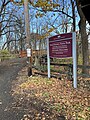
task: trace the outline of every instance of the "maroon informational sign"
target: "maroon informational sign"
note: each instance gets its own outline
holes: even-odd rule
[[[72,33],[66,33],[64,34],[60,34],[49,38],[49,54],[51,58],[63,58],[72,57]]]

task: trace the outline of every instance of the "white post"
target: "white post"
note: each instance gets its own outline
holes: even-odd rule
[[[49,49],[49,39],[47,37],[47,64],[48,74],[48,78],[50,78],[50,62]]]
[[[76,33],[74,31],[72,34],[73,43],[72,44],[73,49],[72,47],[73,53],[73,84],[74,88],[77,88],[77,62],[76,49]]]

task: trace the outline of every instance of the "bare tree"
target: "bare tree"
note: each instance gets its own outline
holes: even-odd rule
[[[20,7],[19,7],[14,4],[13,4],[8,0],[3,0],[1,1],[0,2],[1,6],[0,13],[0,17],[1,15],[0,20],[0,27],[1,25],[0,30],[0,35],[1,37],[6,36],[5,38],[5,40],[6,38],[5,43],[7,43],[8,51],[9,49],[10,43],[16,40],[16,41],[20,40],[21,41],[17,43],[22,43],[21,46],[21,50],[22,48],[22,44],[24,47],[25,42],[24,44],[24,41],[21,40],[24,40],[20,38],[23,38],[25,36],[24,23],[24,18],[23,11],[19,10],[22,8]],[[12,45],[14,45],[18,42],[13,42],[16,43]],[[2,48],[4,48],[3,46]]]

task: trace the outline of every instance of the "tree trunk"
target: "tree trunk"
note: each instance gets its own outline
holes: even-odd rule
[[[81,19],[81,25],[80,26],[81,32],[82,46],[82,51],[83,61],[83,65],[89,65],[89,57],[88,44],[88,38],[86,32],[86,20],[85,19]],[[87,73],[88,71],[85,69],[83,69],[83,73]]]
[[[83,65],[89,65],[89,56],[88,43],[88,39],[86,31],[86,20],[84,15],[82,11],[80,6],[79,5],[79,0],[76,0],[77,7],[80,18],[79,26],[81,35],[82,47],[82,51],[83,61]],[[82,72],[84,73],[88,73],[88,70],[84,69],[83,70]]]
[[[24,11],[25,19],[25,23],[26,37],[26,47],[27,49],[31,49],[30,35],[30,31],[29,20],[29,13],[28,4],[28,0],[24,0]],[[32,74],[32,54],[29,58],[28,56],[29,60],[28,71],[28,76],[31,76]]]

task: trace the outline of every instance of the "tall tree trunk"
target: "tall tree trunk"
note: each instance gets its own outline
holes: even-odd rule
[[[89,65],[89,56],[88,43],[88,39],[86,31],[86,20],[84,15],[82,11],[80,6],[79,5],[79,0],[76,0],[77,7],[80,18],[79,26],[81,35],[82,45],[82,51],[83,61],[83,65]],[[87,73],[89,72],[85,69],[83,69],[83,73]]]
[[[82,51],[83,61],[83,65],[89,65],[89,57],[88,44],[88,38],[86,32],[86,20],[82,18],[81,21],[80,30],[81,28],[81,32],[82,46]],[[83,73],[87,73],[88,71],[85,69],[83,69]]]
[[[29,13],[28,4],[28,0],[24,0],[24,11],[25,19],[25,23],[26,37],[26,47],[27,49],[31,49],[31,45],[30,36],[30,31],[29,18]],[[29,58],[28,56],[29,60],[28,71],[28,76],[31,76],[32,74],[32,54]]]
[[[35,40],[34,38],[35,42],[35,61],[34,65],[38,67],[39,65],[39,55],[36,49],[36,42],[37,44],[36,40],[37,42],[37,37],[39,33],[38,32],[37,22],[36,24],[36,29]]]
[[[16,32],[15,35],[15,53],[17,53],[16,50],[17,52],[16,40]]]

